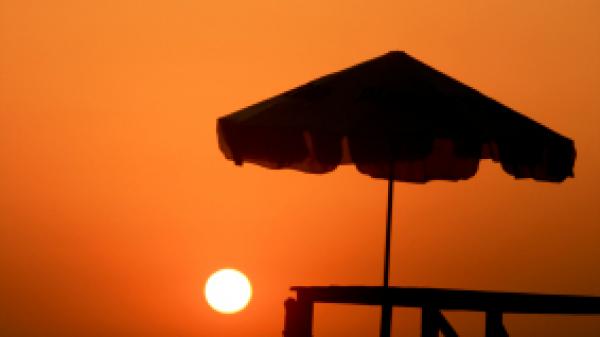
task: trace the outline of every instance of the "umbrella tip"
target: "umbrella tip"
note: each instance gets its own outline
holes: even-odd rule
[[[396,50],[392,50],[387,53],[387,54],[392,55],[406,55],[406,52],[404,51]]]

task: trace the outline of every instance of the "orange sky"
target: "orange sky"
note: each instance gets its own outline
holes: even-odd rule
[[[600,95],[600,3],[594,0],[496,1],[270,0],[209,2],[185,0],[158,1],[0,0],[0,336],[204,336],[281,336],[284,303],[290,285],[381,284],[385,216],[386,184],[359,174],[353,167],[345,167],[319,177],[290,171],[272,171],[250,165],[240,168],[225,160],[216,146],[215,118],[309,80],[391,50],[403,50],[575,140],[578,153],[574,178],[560,185],[513,180],[497,166],[485,161],[476,177],[462,183],[396,184],[391,285],[402,285],[600,295]],[[248,308],[238,315],[222,316],[209,309],[202,297],[202,284],[213,270],[233,266],[245,272],[254,283],[254,297]],[[378,308],[321,305],[316,308],[315,337],[361,334],[377,336]],[[600,334],[600,318],[518,317],[506,319],[511,336],[560,336]],[[480,315],[450,316],[466,336],[483,335]],[[394,331],[417,332],[415,311],[397,311]]]

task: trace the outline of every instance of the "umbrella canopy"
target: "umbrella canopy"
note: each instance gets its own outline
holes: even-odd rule
[[[341,164],[355,164],[359,171],[373,177],[420,183],[435,180],[461,180],[470,178],[476,173],[480,159],[489,158],[500,163],[506,172],[517,178],[532,178],[536,180],[558,182],[573,176],[573,167],[576,154],[573,141],[524,116],[468,86],[444,74],[403,52],[394,51],[338,72],[330,74],[221,118],[217,122],[219,145],[224,155],[239,165],[249,162],[272,168],[291,168],[310,173],[323,173],[331,171]]]

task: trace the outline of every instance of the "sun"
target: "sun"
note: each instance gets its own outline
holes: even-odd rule
[[[207,302],[215,311],[225,314],[232,314],[238,312],[246,307],[252,296],[252,287],[247,277],[239,271],[234,269],[221,269],[212,274],[207,280],[204,291]]]

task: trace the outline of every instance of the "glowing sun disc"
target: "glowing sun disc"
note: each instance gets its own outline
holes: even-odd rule
[[[221,269],[212,274],[207,280],[204,291],[206,300],[211,307],[218,312],[226,314],[232,314],[244,309],[247,305],[252,295],[252,287],[247,277],[240,272],[234,269]]]

